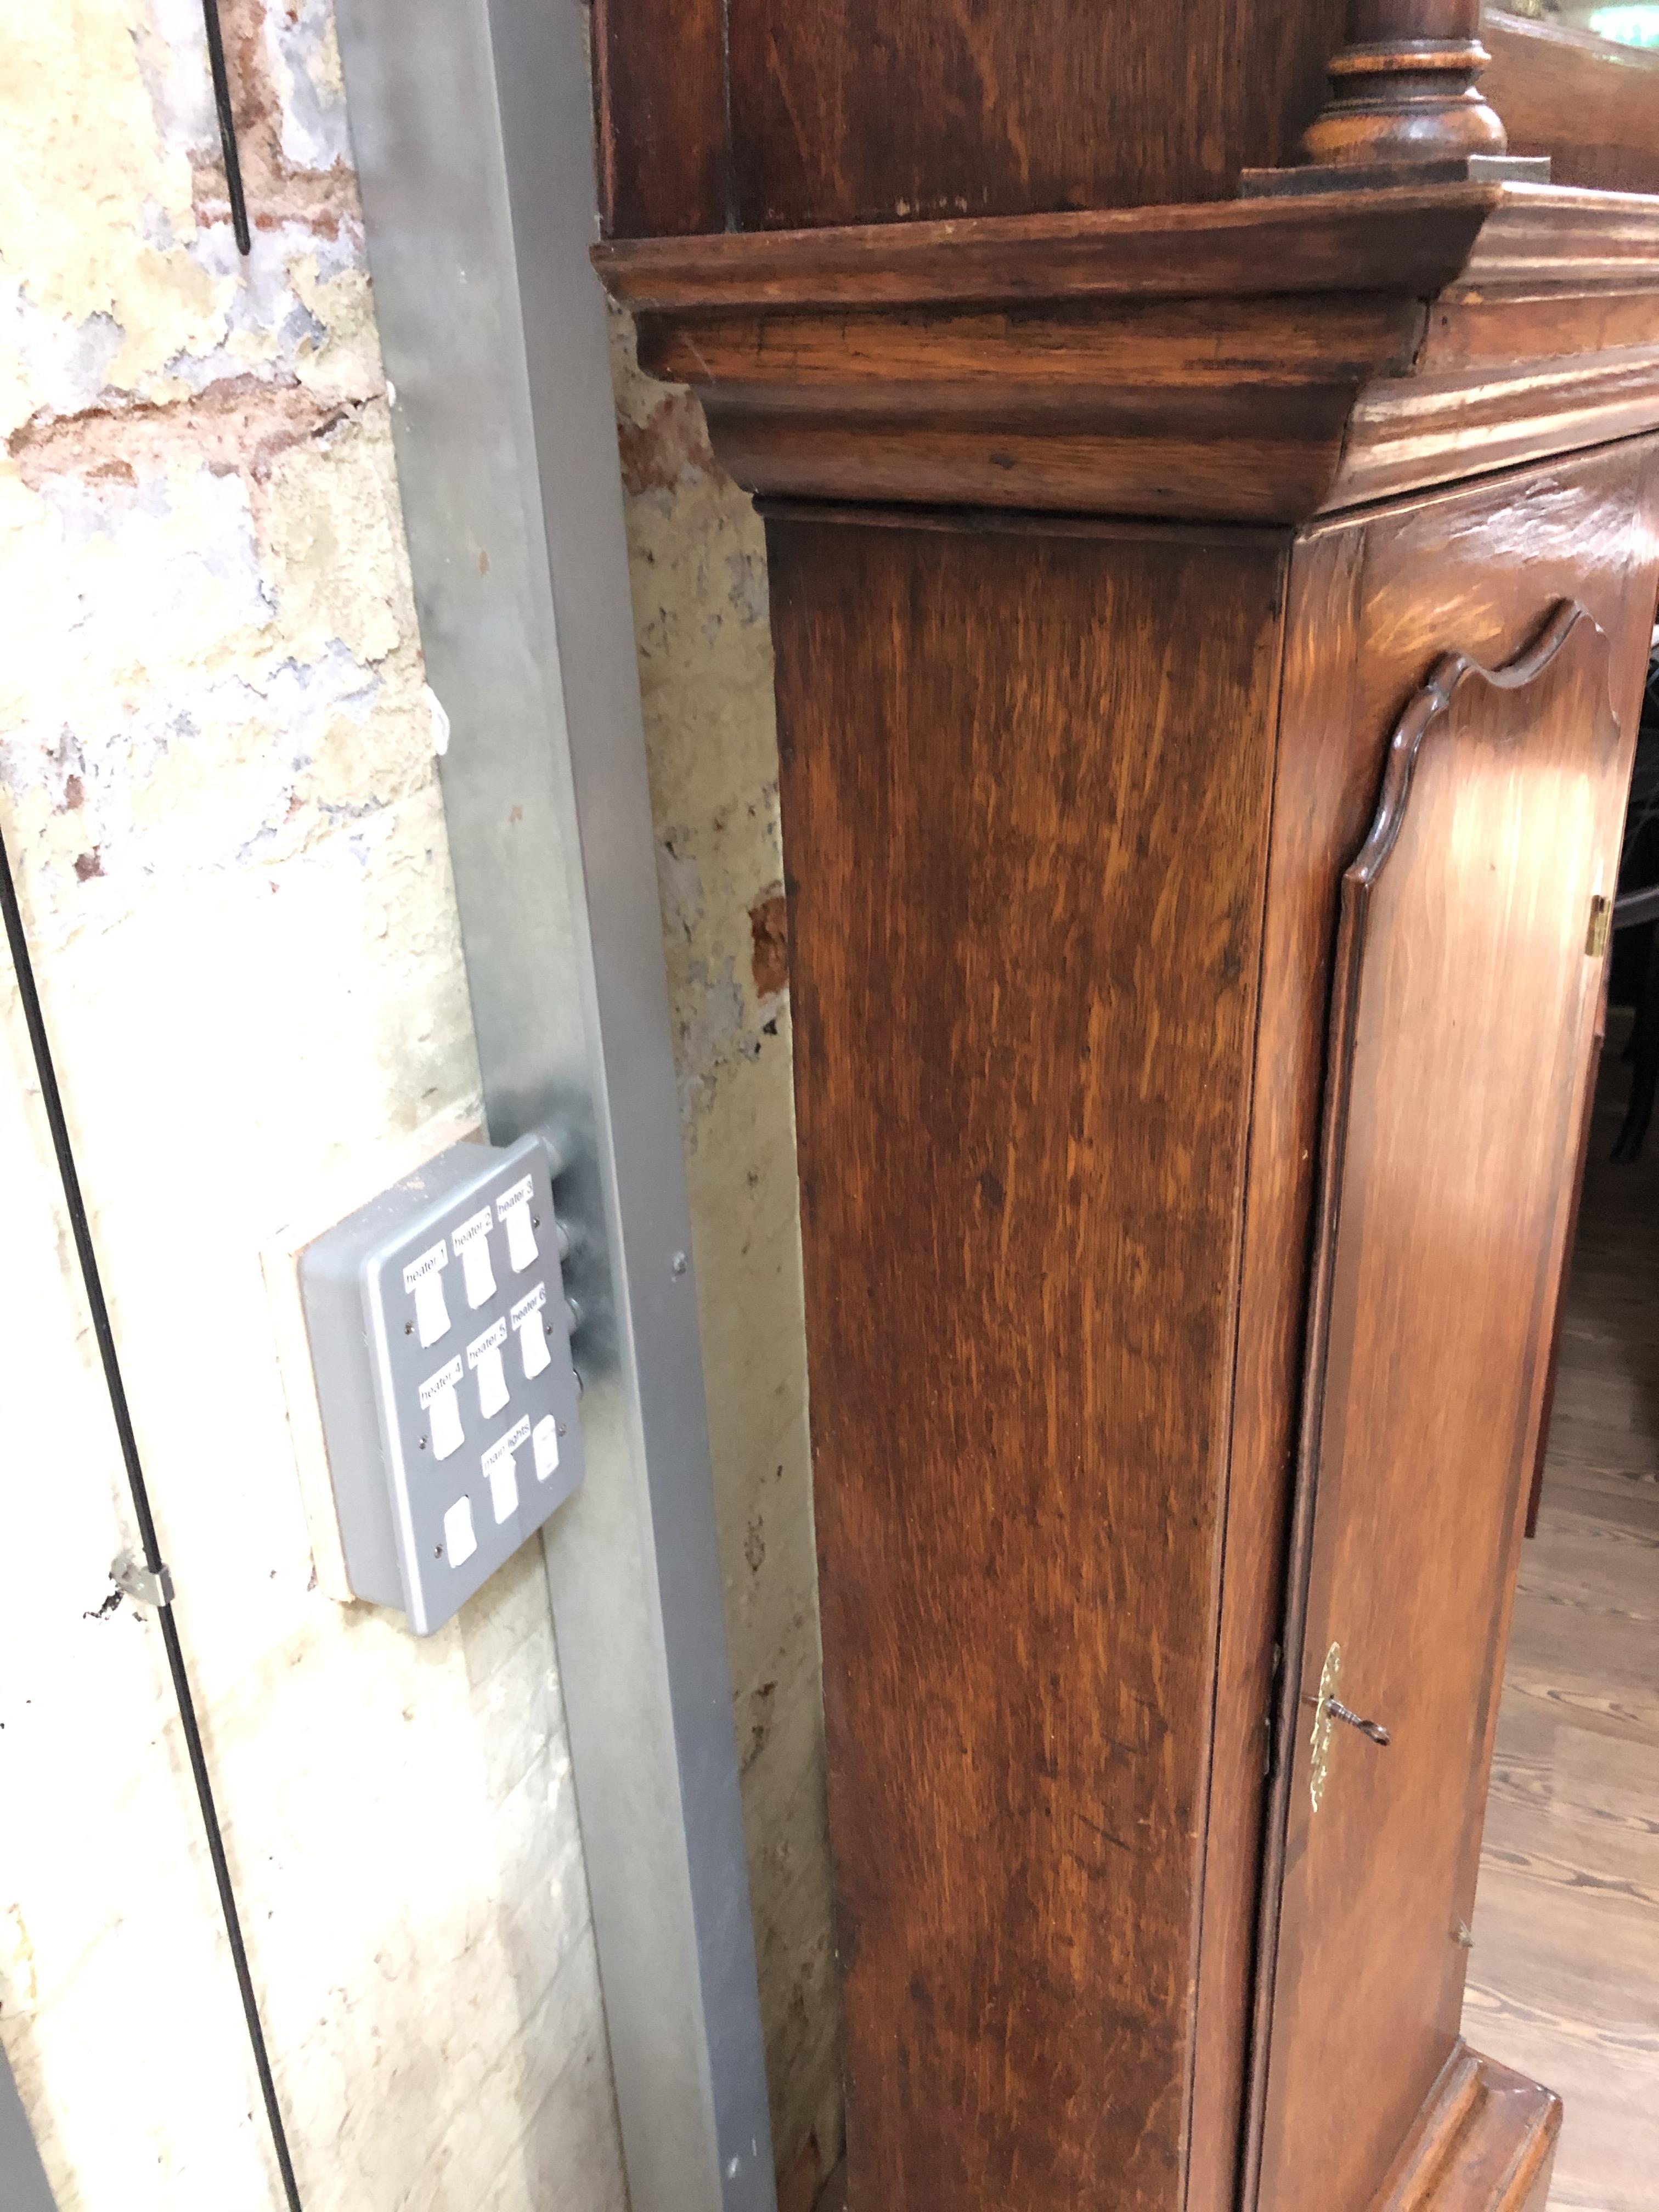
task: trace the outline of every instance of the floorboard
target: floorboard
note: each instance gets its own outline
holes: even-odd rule
[[[1559,2090],[1566,2103],[1550,2212],[1659,2212],[1659,1122],[1634,1168],[1610,1164],[1629,1073],[1612,1048],[1603,1070],[1568,1302],[1538,1537],[1524,1547],[1484,1840],[1464,2028],[1477,2048]]]

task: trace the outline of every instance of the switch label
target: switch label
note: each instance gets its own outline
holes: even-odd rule
[[[421,1384],[418,1394],[420,1406],[429,1416],[434,1456],[441,1462],[452,1455],[465,1441],[456,1390],[463,1374],[461,1358],[458,1353],[441,1370]]]
[[[453,1229],[453,1243],[462,1261],[465,1288],[469,1308],[476,1310],[495,1294],[495,1285],[489,1244],[489,1233],[492,1224],[492,1210],[487,1206]]]
[[[507,1333],[507,1317],[501,1316],[466,1348],[467,1368],[477,1371],[481,1414],[487,1420],[507,1405],[510,1393],[505,1374],[501,1347],[505,1345]]]
[[[496,1200],[496,1212],[507,1230],[509,1264],[515,1273],[535,1263],[538,1254],[534,1229],[529,1207],[533,1195],[533,1179],[527,1175],[500,1194]]]
[[[475,1369],[490,1349],[498,1349],[505,1345],[507,1331],[507,1322],[506,1316],[499,1316],[489,1327],[467,1346],[465,1356],[468,1369]]]
[[[521,1417],[510,1431],[483,1452],[481,1464],[490,1486],[495,1519],[498,1525],[510,1517],[518,1509],[518,1486],[514,1452],[531,1438],[528,1417]]]
[[[445,1365],[419,1385],[418,1400],[422,1411],[428,1409],[441,1392],[446,1389],[453,1390],[462,1379],[463,1372],[461,1358],[458,1352]]]
[[[499,1194],[496,1200],[496,1209],[499,1218],[505,1224],[509,1211],[519,1205],[528,1206],[533,1196],[533,1178],[528,1173]]]
[[[511,1518],[518,1509],[518,1486],[516,1468],[513,1455],[502,1454],[491,1463],[486,1461],[495,1521],[498,1526]]]
[[[541,1317],[546,1301],[546,1285],[540,1282],[511,1309],[511,1322],[519,1336],[523,1375],[526,1380],[533,1380],[550,1364],[545,1328]]]
[[[404,1267],[403,1279],[405,1291],[412,1293],[420,1281],[443,1269],[447,1265],[448,1248],[447,1240],[442,1238]]]
[[[417,1336],[422,1348],[427,1348],[446,1334],[450,1325],[441,1275],[448,1261],[448,1242],[441,1239],[404,1267],[403,1275],[404,1291],[415,1296]]]
[[[502,1353],[499,1347],[490,1346],[481,1358],[477,1368],[481,1416],[489,1420],[509,1403],[510,1390],[505,1374]]]

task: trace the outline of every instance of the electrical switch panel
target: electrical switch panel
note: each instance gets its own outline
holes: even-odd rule
[[[457,1144],[307,1247],[300,1260],[301,1289],[349,1579],[357,1596],[403,1608],[416,1634],[435,1630],[544,1522],[580,1481],[583,1465],[570,1347],[571,1312],[563,1292],[550,1151],[532,1134],[506,1148]]]

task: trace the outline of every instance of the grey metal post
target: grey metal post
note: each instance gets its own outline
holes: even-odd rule
[[[0,2205],[8,2212],[56,2212],[55,2203],[17,2088],[3,2052],[0,2052]]]
[[[545,1547],[633,2212],[774,2212],[775,2191],[702,1375],[602,298],[586,258],[594,228],[591,131],[580,12],[574,0],[338,0],[338,22],[428,674],[453,725],[442,781],[491,1134],[499,1142],[551,1122],[567,1155],[559,1207],[588,1232],[568,1273],[586,1315],[579,1345],[588,1482],[548,1527]]]

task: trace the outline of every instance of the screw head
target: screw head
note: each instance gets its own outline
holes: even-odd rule
[[[671,1260],[671,1271],[674,1276],[678,1278],[684,1276],[688,1270],[689,1261],[687,1254],[682,1250],[675,1252]]]
[[[434,1559],[441,1559],[443,1554],[443,1547],[441,1543],[434,1547]]]

